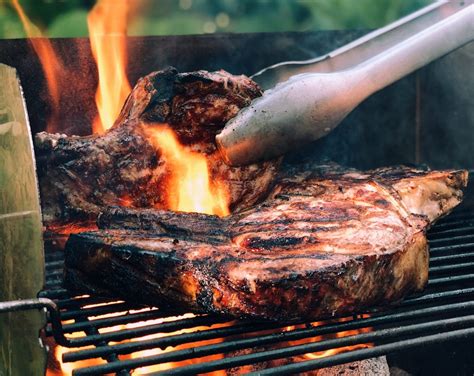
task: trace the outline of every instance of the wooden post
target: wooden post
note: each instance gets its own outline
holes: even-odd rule
[[[34,298],[43,287],[44,279],[44,263],[41,216],[32,143],[27,114],[20,84],[15,69],[0,63],[0,301]],[[39,331],[45,324],[45,316],[43,311],[25,311],[0,314],[0,376],[19,375],[42,375],[45,370],[45,353],[39,342]]]

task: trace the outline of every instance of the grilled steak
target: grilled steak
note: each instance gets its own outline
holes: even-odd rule
[[[268,162],[237,168],[228,167],[218,155],[214,141],[214,137],[227,121],[254,98],[261,95],[261,91],[255,83],[245,76],[234,76],[224,71],[212,72],[201,71],[189,73],[180,73],[172,68],[153,73],[139,80],[126,102],[119,117],[112,128],[104,134],[84,137],[39,133],[35,139],[44,221],[49,224],[56,221],[95,219],[104,208],[111,205],[124,205],[132,207],[152,207],[166,209],[166,189],[165,180],[170,171],[170,166],[151,142],[147,130],[165,124],[174,130],[180,142],[191,150],[201,152],[207,156],[211,179],[227,182],[232,210],[248,207],[267,194],[276,174],[278,162]]]
[[[252,316],[284,320],[300,318],[313,319],[343,315],[400,301],[406,295],[424,288],[428,277],[428,250],[425,232],[430,223],[447,213],[460,202],[467,179],[467,171],[423,171],[403,167],[361,172],[328,165],[296,172],[281,178],[266,201],[244,212],[221,218],[200,214],[173,213],[164,211],[115,208],[105,212],[99,219],[99,231],[71,235],[66,248],[66,284],[73,290],[109,294],[158,306],[180,307],[197,312],[217,312],[238,316]]]

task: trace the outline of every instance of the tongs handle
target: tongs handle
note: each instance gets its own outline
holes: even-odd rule
[[[329,53],[305,61],[289,61],[281,62],[265,68],[251,76],[263,89],[268,89],[274,86],[279,82],[283,82],[295,75],[305,73],[329,73],[349,69],[358,65],[375,56],[380,54],[411,37],[447,18],[466,7],[473,0],[441,0],[423,8],[396,21],[386,26],[371,32]]]
[[[377,55],[356,67],[356,70],[361,70],[365,74],[367,86],[367,96],[383,88],[427,64],[469,42],[474,40],[474,3],[442,20],[433,25]]]

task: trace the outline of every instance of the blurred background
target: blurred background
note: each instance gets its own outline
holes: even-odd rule
[[[370,29],[380,27],[432,2],[432,0],[129,0],[132,10],[129,15],[128,35],[166,35],[215,33],[228,32],[233,33],[318,30],[327,29]],[[86,16],[96,0],[19,0],[25,12],[36,25],[49,37],[79,37],[88,35]],[[25,33],[10,0],[0,0],[0,39],[25,38]],[[116,4],[124,0],[109,0]]]

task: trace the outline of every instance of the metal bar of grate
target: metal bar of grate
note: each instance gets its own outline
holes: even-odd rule
[[[474,224],[474,219],[470,220],[459,220],[450,222],[440,223],[438,224],[431,230],[432,234],[435,234],[439,232],[439,231],[443,231],[463,227],[472,227]]]
[[[448,272],[453,273],[451,272],[455,272],[467,270],[473,270],[474,268],[474,262],[467,262],[465,263],[460,263],[447,265],[435,266],[430,268],[430,271],[431,275],[435,274],[445,274]]]
[[[138,305],[131,305],[122,301],[110,301],[107,303],[103,303],[104,305],[87,309],[74,309],[67,311],[61,312],[61,319],[64,320],[77,319],[83,317],[99,316],[125,311],[132,309],[137,310],[144,306]]]
[[[250,374],[251,375],[287,375],[317,369],[328,367],[333,365],[340,364],[376,357],[394,352],[398,350],[405,350],[421,346],[425,346],[457,340],[464,339],[474,336],[474,327],[467,329],[462,329],[449,332],[420,337],[413,339],[404,340],[378,346],[373,348],[363,349],[356,351],[338,354],[331,357],[313,360],[286,366],[276,367],[270,370],[266,370]],[[160,373],[163,375],[172,373]]]
[[[402,303],[383,312],[375,310],[369,312],[370,317],[355,318],[342,322],[329,321],[317,326],[303,322],[289,324],[258,321],[234,321],[228,317],[205,315],[198,315],[194,317],[174,317],[175,321],[162,321],[169,316],[179,316],[182,312],[162,311],[158,309],[143,311],[144,307],[112,299],[89,296],[71,296],[62,286],[62,253],[56,251],[46,257],[47,287],[39,296],[53,298],[61,310],[61,319],[74,321],[63,324],[64,333],[86,332],[85,336],[70,338],[71,350],[63,355],[63,361],[68,362],[92,359],[107,359],[105,364],[76,369],[72,375],[95,375],[113,372],[126,375],[138,368],[172,362],[179,367],[165,371],[164,374],[184,375],[236,367],[335,348],[343,349],[354,344],[372,343],[373,347],[357,349],[319,359],[298,361],[292,364],[266,369],[258,374],[281,374],[296,373],[381,355],[416,346],[474,336],[474,213],[464,212],[441,220],[428,234],[431,250],[429,283],[424,293],[405,299]],[[146,356],[128,358],[144,350],[155,352]],[[189,365],[182,362],[202,358],[202,363]],[[210,356],[225,355],[222,359],[205,359]],[[335,333],[347,333],[340,338],[334,338]],[[296,340],[310,343],[294,344]],[[48,327],[45,332],[50,336],[51,332]],[[80,348],[91,345],[95,346],[91,348]],[[347,331],[358,331],[357,335]]]
[[[305,329],[297,329],[292,331],[282,332],[278,332],[263,336],[230,341],[212,345],[189,349],[170,352],[145,359],[130,360],[93,368],[88,368],[84,369],[84,373],[76,373],[79,375],[83,374],[92,375],[100,374],[102,372],[114,372],[123,368],[132,369],[141,364],[149,365],[158,363],[171,362],[217,354],[248,348],[278,343],[284,341],[292,341],[304,339],[340,331],[345,331],[377,325],[386,324],[391,321],[412,319],[417,317],[421,317],[438,313],[461,312],[466,310],[474,313],[474,302],[470,302],[446,307],[414,311],[407,314],[402,313],[395,315],[374,317],[362,320],[351,321],[343,324],[335,324]],[[162,348],[170,343],[164,343],[154,342]],[[411,327],[423,329],[424,325],[413,325]],[[328,341],[319,341],[318,343],[323,345]],[[357,337],[363,341],[365,337]],[[331,347],[334,342],[328,342]],[[243,356],[244,361],[249,358]],[[80,360],[77,357],[73,359]]]
[[[106,328],[114,326],[150,320],[154,320],[168,316],[167,314],[156,309],[148,312],[133,314],[127,314],[103,319],[99,319],[88,322],[78,322],[71,324],[67,324],[63,325],[63,329],[64,333],[72,333],[85,330],[92,326],[98,329],[102,328]],[[50,329],[51,328],[47,328],[46,334],[51,334]]]
[[[461,219],[471,219],[472,221],[472,212],[469,210],[462,210],[462,211],[458,209],[456,212],[455,212],[443,218],[439,221],[437,222],[440,223],[454,221]]]
[[[76,308],[87,305],[98,305],[98,304],[110,302],[110,297],[109,299],[101,297],[92,297],[88,295],[82,295],[84,296],[79,296],[71,298],[70,297],[57,300],[57,305],[62,309],[72,308]]]
[[[231,319],[224,317],[200,316],[190,319],[186,319],[168,322],[130,329],[126,329],[114,332],[86,336],[72,339],[71,343],[78,347],[97,344],[103,341],[119,341],[133,338],[137,338],[158,333],[169,333],[185,329],[189,329],[198,326],[210,326],[217,323],[222,323],[229,322]]]
[[[401,307],[412,305],[424,304],[428,303],[439,304],[444,301],[448,301],[453,298],[469,298],[470,296],[474,296],[474,286],[473,288],[459,289],[454,290],[450,291],[446,291],[429,294],[424,294],[416,297],[408,298],[401,303]]]
[[[464,302],[455,304],[439,306],[417,310],[397,312],[380,316],[374,316],[369,318],[331,325],[320,326],[303,331],[298,332],[298,337],[292,339],[301,339],[311,337],[342,331],[352,330],[364,328],[372,326],[380,326],[390,324],[399,323],[407,320],[411,320],[428,316],[453,314],[469,310],[474,310],[474,302]],[[234,334],[234,330],[235,326],[232,327],[205,331],[190,334],[172,336],[151,340],[147,342],[139,342],[114,345],[107,348],[100,348],[81,350],[65,354],[64,359],[71,362],[91,358],[104,356],[110,352],[114,352],[120,354],[126,354],[136,351],[158,347],[161,348],[199,341],[205,339],[219,338]],[[254,326],[250,325],[239,327],[240,332],[252,333],[252,331],[276,328],[281,328],[283,324],[262,324]],[[281,333],[276,333],[269,337],[269,343],[273,343],[281,341]],[[244,345],[245,341],[240,343]]]
[[[360,334],[352,336],[327,340],[295,346],[289,346],[279,349],[258,352],[243,356],[228,357],[220,360],[186,366],[171,370],[161,374],[176,375],[192,375],[224,369],[276,359],[287,358],[308,353],[312,353],[341,347],[373,342],[379,340],[387,340],[392,337],[397,339],[405,335],[413,335],[417,336],[423,332],[423,330],[429,329],[436,333],[440,331],[454,330],[467,327],[474,324],[474,314],[465,318],[463,317],[447,320],[443,320],[427,323],[391,329],[381,330],[374,332]],[[95,375],[101,373],[92,373],[95,367],[88,367],[73,373],[76,376]],[[106,370],[109,365],[103,366]]]
[[[471,282],[474,281],[474,276],[473,272],[468,274],[451,276],[441,278],[437,278],[429,279],[428,283],[428,287],[430,287],[442,285],[447,285],[453,283]]]
[[[62,269],[64,265],[64,261],[63,260],[59,260],[57,261],[53,261],[46,263],[46,267],[45,265],[46,270],[57,270],[62,271]],[[49,277],[49,272],[48,275]]]
[[[302,339],[308,336],[315,336],[322,335],[339,331],[344,331],[365,328],[371,326],[380,326],[390,324],[396,324],[407,320],[411,320],[425,317],[429,315],[433,316],[441,314],[445,316],[474,309],[474,303],[470,302],[465,302],[454,304],[441,306],[410,311],[405,311],[346,322],[329,325],[319,326],[308,331],[298,333],[299,337],[291,339]],[[144,349],[140,343],[128,343],[110,346],[109,350],[105,348],[95,349],[81,350],[67,354],[65,357],[68,361],[75,361],[104,355],[110,352],[115,352],[120,354],[124,354],[141,349]],[[149,345],[156,347],[164,348],[168,346],[175,346],[180,344],[199,341],[205,338],[220,338],[218,337],[207,337],[212,331],[204,331],[198,334],[170,336],[150,341]],[[272,324],[252,327],[249,323],[242,327],[248,334],[253,330],[259,330],[275,328],[280,328],[284,325]],[[271,343],[281,341],[281,333],[275,333],[268,338]],[[225,336],[227,330],[223,329],[214,331],[215,334]]]
[[[434,247],[447,244],[447,245],[472,243],[474,240],[474,234],[469,234],[467,235],[463,235],[453,236],[449,238],[441,238],[430,240],[430,244],[433,248]]]
[[[473,233],[474,231],[473,227],[469,226],[467,227],[457,227],[452,229],[444,230],[440,230],[435,232],[431,232],[429,235],[429,239],[437,239],[443,237],[449,237],[450,235],[465,234]]]
[[[436,264],[444,264],[451,261],[462,261],[467,260],[474,259],[474,253],[468,253],[466,254],[451,255],[443,256],[431,257],[430,262],[431,265]]]
[[[39,293],[39,297],[45,297],[53,299],[58,299],[69,295],[66,289],[62,288],[57,288],[59,289],[44,290]]]
[[[256,331],[281,328],[282,324],[271,324],[249,325],[245,324],[243,325],[237,325],[223,328],[204,330],[199,330],[195,332],[184,334],[137,342],[131,342],[105,347],[77,351],[68,353],[64,355],[64,360],[70,362],[101,357],[109,353],[128,354],[138,351],[156,348],[165,348],[169,346],[175,346],[186,343],[191,343],[205,340],[222,338],[227,337],[244,332],[249,333]]]
[[[459,245],[447,246],[432,248],[430,251],[430,256],[434,256],[435,257],[441,255],[445,256],[448,255],[454,255],[459,254],[472,253],[474,250],[474,244],[461,244]]]

